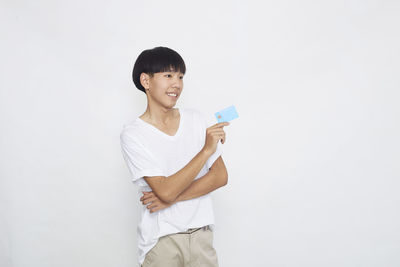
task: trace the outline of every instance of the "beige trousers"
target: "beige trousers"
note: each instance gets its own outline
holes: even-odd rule
[[[160,237],[156,245],[147,253],[144,261],[141,267],[218,267],[217,255],[213,245],[213,232],[207,225],[206,227],[190,229],[187,231]]]

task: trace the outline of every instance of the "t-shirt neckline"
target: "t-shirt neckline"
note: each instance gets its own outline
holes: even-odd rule
[[[183,127],[183,123],[184,119],[183,113],[181,108],[177,108],[180,116],[180,119],[178,129],[176,133],[172,136],[162,131],[153,125],[143,120],[139,117],[138,116],[136,120],[138,121],[149,128],[150,129],[154,132],[160,134],[166,138],[171,140],[175,139],[179,137]]]

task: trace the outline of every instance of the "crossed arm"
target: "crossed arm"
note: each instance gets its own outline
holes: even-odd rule
[[[173,202],[169,203],[162,201],[153,191],[149,192],[144,192],[143,196],[140,199],[144,205],[151,204],[147,206],[151,213],[168,207],[177,202],[191,199],[199,197],[209,193],[227,184],[228,176],[226,167],[220,155],[215,161],[207,174],[193,181]]]

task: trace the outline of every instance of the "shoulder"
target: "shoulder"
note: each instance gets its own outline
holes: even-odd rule
[[[138,119],[135,120],[127,124],[124,124],[120,133],[120,140],[125,143],[131,142],[135,142],[136,141],[141,129]]]

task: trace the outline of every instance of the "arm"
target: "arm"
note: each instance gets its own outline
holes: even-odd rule
[[[177,202],[191,199],[199,197],[217,189],[227,184],[228,174],[224,163],[221,156],[214,162],[214,163],[207,174],[196,180],[192,182],[188,188],[179,195],[173,203],[166,203],[161,200],[152,192],[144,192],[144,195],[140,199],[144,205],[151,204],[147,206],[151,213],[168,207]]]
[[[225,133],[222,128],[225,126],[229,125],[229,122],[220,122],[206,129],[206,140],[202,149],[192,160],[176,173],[168,177],[162,176],[154,176],[152,177],[144,176],[145,180],[155,194],[163,201],[170,204],[174,203],[179,195],[186,189],[187,189],[196,177],[210,156],[216,151],[217,143],[221,140],[222,145],[225,141]]]
[[[182,192],[176,199],[174,203],[199,197],[209,193],[221,187],[226,185],[228,180],[228,174],[224,163],[221,156],[220,156],[214,163],[207,174],[196,180],[191,183],[189,187]]]
[[[211,154],[205,150],[201,150],[187,165],[176,173],[168,177],[162,176],[157,176],[149,177],[145,176],[144,178],[156,195],[163,201],[170,204],[174,203],[176,199],[192,182],[206,162]]]

